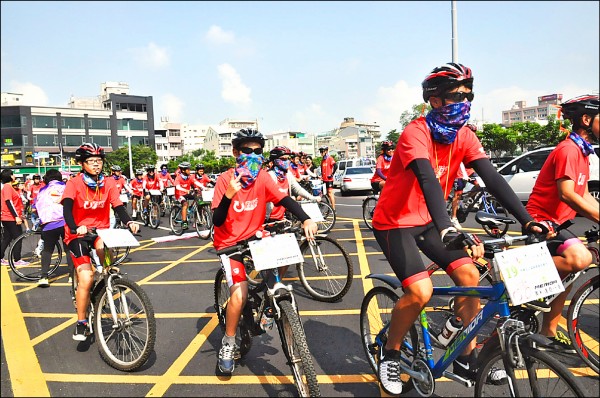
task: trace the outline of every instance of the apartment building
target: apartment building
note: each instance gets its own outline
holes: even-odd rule
[[[161,118],[161,128],[155,130],[155,147],[158,158],[158,162],[157,167],[161,164],[166,163],[183,155],[184,154],[183,147],[183,138],[181,132],[182,128],[182,124],[169,122],[167,118]]]
[[[184,154],[190,153],[196,150],[200,149],[204,149],[204,142],[209,130],[212,127],[209,125],[193,125],[185,123],[181,125],[181,134],[183,147],[182,149]]]
[[[269,150],[277,146],[284,146],[288,147],[295,152],[304,152],[312,156],[319,155],[316,145],[315,136],[300,132],[289,132],[275,133],[268,137],[265,147]]]
[[[231,143],[233,136],[233,134],[241,129],[258,129],[258,125],[257,120],[245,119],[225,119],[216,126],[209,126],[204,142],[204,149],[214,151],[217,157],[228,156],[232,156],[232,147]]]
[[[538,105],[534,106],[528,106],[524,100],[516,101],[510,110],[502,111],[502,123],[506,128],[517,122],[534,122],[545,126],[548,122],[548,118],[551,114],[556,117],[559,109],[558,105],[562,102],[563,96],[562,94],[551,94],[538,97]]]

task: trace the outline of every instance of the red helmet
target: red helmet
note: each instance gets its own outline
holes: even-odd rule
[[[392,141],[388,140],[381,142],[381,149],[385,151],[389,149],[393,149],[395,145],[394,144]]]
[[[291,149],[285,146],[277,146],[272,149],[271,148],[269,159],[271,161],[275,159],[277,159],[283,156],[287,155],[291,156],[293,154],[292,153]]]
[[[472,89],[473,81],[473,76],[470,68],[458,63],[447,63],[447,64],[434,68],[422,83],[423,95],[424,102],[428,102],[430,96],[438,96],[452,88],[457,86],[464,85]]]
[[[79,162],[80,161],[84,161],[88,158],[93,156],[97,156],[103,159],[105,158],[105,153],[102,147],[95,143],[83,143],[75,152],[75,160]]]

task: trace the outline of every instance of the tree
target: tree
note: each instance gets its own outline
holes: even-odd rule
[[[412,121],[423,115],[427,114],[432,108],[430,104],[423,103],[413,105],[410,111],[404,111],[401,115],[399,121],[402,130]]]
[[[507,129],[497,124],[484,124],[483,129],[476,132],[485,150],[493,153],[493,157],[499,157],[504,153],[513,153],[517,147],[516,142],[516,132],[513,130]]]
[[[393,142],[396,145],[399,139],[400,132],[399,134],[396,129],[392,129],[387,135],[386,139]],[[378,153],[380,149],[380,144],[378,144],[377,150],[376,152]]]
[[[134,173],[136,169],[143,168],[148,165],[156,165],[158,157],[154,148],[139,144],[131,146],[132,158],[132,164]],[[106,155],[106,167],[110,168],[113,165],[119,165],[123,171],[123,174],[131,178],[134,176],[129,176],[129,154],[128,147],[124,146]]]

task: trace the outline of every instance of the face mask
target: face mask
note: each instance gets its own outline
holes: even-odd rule
[[[389,155],[389,156],[386,154],[383,155],[383,156],[386,162],[387,160],[388,162],[391,161],[392,157],[392,155]]]
[[[285,180],[288,168],[290,167],[290,160],[275,159],[273,162],[274,166],[274,171],[278,180],[281,181]]]
[[[119,180],[120,176],[115,174],[113,174],[113,178],[116,180]]]
[[[255,180],[261,169],[264,159],[263,155],[258,155],[253,153],[249,154],[241,153],[236,160],[235,177],[242,175],[240,181],[243,188],[246,188],[253,184]]]
[[[586,157],[594,153],[594,149],[593,146],[576,133],[571,132],[568,137],[577,144],[577,145],[581,150],[584,156]]]
[[[90,188],[92,189],[101,188],[104,186],[104,177],[103,173],[100,173],[97,181],[95,180],[90,176],[86,173],[84,171],[83,176],[83,180],[86,185]]]
[[[444,144],[451,144],[455,140],[458,130],[464,126],[470,117],[470,111],[471,103],[467,101],[453,104],[450,104],[437,108],[431,110],[426,116],[426,122],[432,134],[435,141]]]
[[[161,174],[164,176],[166,176],[168,172],[168,171],[167,169],[163,169],[162,171],[161,169]]]

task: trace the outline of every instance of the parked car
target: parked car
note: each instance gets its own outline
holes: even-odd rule
[[[498,169],[498,171],[507,181],[522,202],[527,202],[532,191],[536,180],[543,165],[550,153],[555,147],[546,147],[533,150],[525,153],[517,157]],[[599,154],[599,145],[593,145],[596,154],[589,155],[590,165],[590,178],[588,184],[588,188],[591,194],[598,200],[600,200],[599,181],[599,167],[600,163]]]
[[[357,167],[347,167],[345,168],[341,178],[341,184],[340,188],[342,197],[353,191],[366,191],[372,189],[370,180],[373,176],[374,170],[369,166],[359,166]]]
[[[338,167],[334,175],[333,187],[340,188],[342,180],[342,176],[344,172],[347,167],[368,166],[372,168],[374,173],[376,165],[375,159],[369,158],[356,158],[352,159],[347,159],[341,160],[337,162]]]

